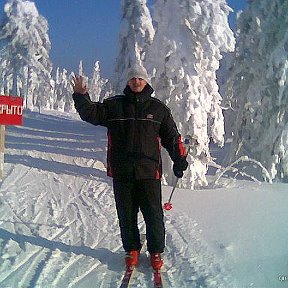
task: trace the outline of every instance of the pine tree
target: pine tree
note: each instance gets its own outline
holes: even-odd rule
[[[146,5],[147,1],[145,0],[121,0],[121,22],[119,40],[119,53],[116,62],[115,69],[114,86],[117,93],[121,93],[125,87],[127,81],[126,76],[128,68],[136,63],[141,66],[144,66],[143,61],[144,63],[147,51],[152,42],[154,34],[154,30],[150,13]]]
[[[171,110],[181,134],[193,136],[198,141],[196,155],[188,155],[190,166],[182,182],[182,186],[186,187],[203,186],[207,185],[206,174],[208,168],[206,162],[210,160],[209,143],[210,139],[223,146],[224,138],[224,123],[221,105],[221,99],[216,81],[216,72],[219,67],[219,62],[222,57],[221,53],[234,50],[234,36],[228,25],[228,15],[231,10],[224,0],[208,0],[202,1],[180,0],[157,0],[155,7],[153,19],[156,23],[157,28],[151,48],[148,54],[148,69],[150,73],[155,72],[152,80],[152,84],[156,92],[156,96],[163,100]],[[171,184],[174,177],[169,168],[165,179]],[[165,166],[169,164],[166,156]]]
[[[24,97],[27,108],[32,109],[36,106],[41,107],[50,108],[51,91],[53,84],[51,77],[52,65],[49,59],[49,53],[51,46],[48,34],[48,24],[45,18],[39,14],[34,2],[19,0],[9,0],[5,5],[4,9],[6,16],[1,26],[0,37],[2,49],[0,53],[0,60],[1,74],[4,79],[1,90],[8,94],[19,94]]]
[[[58,111],[64,111],[65,103],[65,96],[63,90],[65,91],[65,84],[67,77],[67,71],[65,68],[61,73],[59,67],[57,67],[56,71],[56,75],[54,92],[55,96],[54,95],[55,102],[53,108]]]
[[[249,6],[240,15],[238,21],[238,28],[237,47],[232,64],[227,72],[229,76],[224,90],[228,92],[226,97],[231,99],[236,114],[234,132],[234,137],[230,153],[230,163],[242,155],[246,155],[259,161],[267,168],[273,178],[288,180],[288,155],[287,151],[288,143],[288,84],[287,80],[288,70],[288,2],[279,0],[256,0],[249,2]]]
[[[89,93],[92,101],[98,102],[100,99],[100,95],[102,86],[100,74],[100,66],[99,61],[96,61],[95,65],[94,66],[93,72],[91,80],[89,84]]]
[[[99,61],[96,61],[94,67],[92,77],[90,81],[89,82],[89,92],[91,99],[91,100],[96,102],[99,101],[101,102],[106,98],[113,94],[112,86],[108,79],[103,79],[101,76],[100,69],[100,65]]]
[[[68,72],[65,68],[60,72],[60,68],[57,68],[56,73],[55,85],[54,92],[54,98],[53,109],[58,110],[56,111],[75,112],[75,109],[72,97],[71,96],[73,92],[72,86],[70,84],[70,80],[68,79],[72,79],[72,72],[68,77]]]
[[[103,100],[107,98],[116,94],[113,88],[113,86],[109,79],[103,79],[102,77],[102,82],[101,86],[102,88],[100,94],[99,101],[102,102],[103,102]]]
[[[83,66],[83,62],[84,61],[80,60],[78,68],[78,74],[84,77],[85,77]]]

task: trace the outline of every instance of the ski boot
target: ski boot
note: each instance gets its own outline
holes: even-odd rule
[[[137,250],[131,250],[133,251],[128,251],[126,254],[125,259],[126,267],[128,268],[137,266],[139,259],[139,251]]]
[[[163,264],[163,259],[161,257],[161,253],[151,253],[150,258],[150,262],[152,267],[155,271],[159,271],[161,268]]]

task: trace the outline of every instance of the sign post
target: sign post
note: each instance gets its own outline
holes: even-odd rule
[[[0,179],[4,178],[3,177],[4,166],[5,144],[5,125],[22,125],[23,123],[23,97],[3,96],[1,94],[0,99]]]
[[[0,125],[0,179],[4,178],[3,177],[4,165],[4,160],[5,144],[5,125]]]

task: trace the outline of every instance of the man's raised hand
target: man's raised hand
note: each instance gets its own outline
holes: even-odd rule
[[[85,94],[88,92],[87,84],[85,84],[83,76],[73,76],[71,82],[71,84],[73,88],[74,93]]]

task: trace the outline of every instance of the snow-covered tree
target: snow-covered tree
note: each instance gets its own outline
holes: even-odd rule
[[[75,111],[73,100],[71,96],[73,92],[73,90],[70,84],[70,80],[72,77],[72,72],[68,77],[68,73],[66,69],[63,69],[61,73],[59,68],[57,68],[56,72],[56,76],[54,92],[55,93],[54,100],[55,98],[54,108],[55,110],[68,112]]]
[[[143,67],[147,51],[152,42],[154,35],[154,30],[150,13],[147,7],[147,0],[121,0],[121,21],[119,37],[119,53],[116,62],[115,69],[114,86],[117,93],[121,93],[126,85],[126,75],[129,68],[136,63]]]
[[[89,93],[92,100],[93,101],[99,101],[102,87],[100,72],[100,66],[99,61],[96,61],[95,66],[94,64],[93,72],[91,80],[89,84]]]
[[[45,107],[49,108],[51,104],[50,102],[52,85],[51,78],[52,65],[49,59],[49,53],[51,46],[48,34],[48,24],[45,18],[39,14],[34,2],[21,0],[10,0],[4,5],[5,18],[1,25],[0,34],[1,44],[2,48],[0,52],[0,61],[1,77],[5,79],[1,84],[3,90],[8,94],[19,94],[24,97],[27,108],[32,109],[35,105],[39,107]]]
[[[172,113],[182,135],[190,135],[197,139],[196,155],[188,155],[189,168],[181,184],[185,187],[203,186],[207,185],[206,175],[207,171],[207,160],[210,156],[209,149],[209,143],[210,139],[223,146],[224,136],[224,121],[221,106],[221,99],[216,81],[216,73],[223,52],[233,51],[235,42],[234,35],[228,24],[228,16],[231,10],[227,5],[225,0],[157,0],[155,6],[153,19],[156,23],[157,28],[151,48],[148,54],[148,70],[154,74],[152,84],[156,92],[156,96],[163,100],[171,108]],[[173,176],[170,168],[166,180],[171,184]]]
[[[64,111],[65,99],[63,98],[62,89],[63,89],[62,84],[62,76],[65,72],[65,70],[62,71],[64,72],[60,72],[60,68],[58,67],[57,66],[56,73],[54,91],[54,97],[55,101],[53,106],[53,110],[54,109],[58,111]]]
[[[267,168],[273,178],[284,179],[288,181],[288,85],[287,77],[288,73],[288,2],[280,0],[255,0],[249,2],[249,6],[241,14],[238,19],[238,27],[237,48],[233,64],[227,72],[229,76],[225,87],[227,98],[231,99],[236,116],[235,121],[235,134],[230,153],[230,161],[234,161],[242,155],[246,155],[259,161]]]
[[[92,77],[90,81],[89,82],[89,93],[92,101],[99,101],[101,102],[106,98],[113,94],[112,86],[108,79],[104,79],[101,77],[100,70],[100,65],[99,61],[96,61],[94,67]]]
[[[102,77],[102,87],[99,99],[100,102],[104,102],[102,101],[107,98],[116,94],[113,88],[113,86],[110,80],[108,79],[103,79]]]
[[[80,60],[78,68],[78,74],[84,77],[85,77],[83,65],[83,61],[81,60]]]

